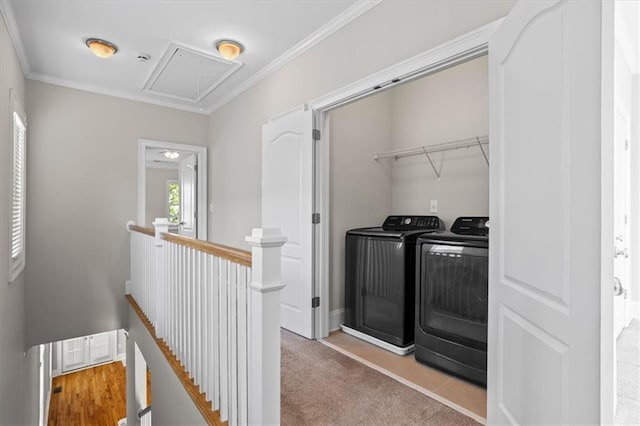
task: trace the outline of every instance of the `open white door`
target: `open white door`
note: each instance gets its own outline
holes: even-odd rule
[[[489,43],[491,164],[490,181],[490,214],[491,218],[488,353],[488,424],[597,424],[600,419],[601,202],[603,195],[601,188],[601,2],[529,1],[516,4]]]
[[[188,154],[180,160],[179,165],[180,206],[180,215],[179,234],[196,239],[197,231],[197,158],[195,154]]]
[[[282,278],[285,285],[281,298],[281,309],[282,327],[308,338],[313,338],[313,310],[312,306],[313,286],[312,254],[313,250],[313,161],[312,112],[303,108],[271,120],[263,126],[262,148],[262,228],[279,228],[288,240],[282,248]]]

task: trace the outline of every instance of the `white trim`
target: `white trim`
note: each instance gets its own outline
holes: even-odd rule
[[[481,424],[486,425],[487,423],[486,419],[455,403],[406,379],[391,372],[352,353],[321,338],[319,342],[330,348],[375,370],[406,386],[411,388],[464,415],[471,418]]]
[[[340,328],[344,321],[345,315],[345,308],[340,308],[342,309],[337,309],[329,312],[329,332],[334,331],[340,329]]]
[[[600,188],[600,249],[601,255],[600,280],[601,284],[600,295],[600,366],[600,424],[611,424],[615,418],[614,408],[616,395],[614,371],[614,351],[613,290],[612,279],[614,275],[612,242],[614,241],[613,196],[613,166],[614,162],[613,143],[605,143],[611,141],[614,134],[614,61],[615,29],[613,24],[615,17],[614,2],[603,1],[601,5],[601,51],[600,55],[601,83],[601,117]]]
[[[502,18],[401,62],[345,86],[308,103],[310,109],[314,111],[314,121],[315,127],[322,130],[322,143],[317,144],[316,158],[314,166],[316,170],[315,210],[320,212],[322,220],[316,227],[316,243],[314,257],[314,263],[318,278],[315,289],[315,294],[328,301],[329,291],[329,237],[330,215],[329,206],[330,198],[329,189],[330,163],[328,141],[330,132],[327,112],[337,107],[372,94],[380,89],[386,89],[463,62],[487,54],[489,41],[503,20]],[[315,335],[318,339],[328,336],[330,318],[328,304],[321,304],[316,314]]]
[[[130,295],[131,293],[132,288],[132,284],[130,280],[126,280],[125,283],[125,295]]]
[[[207,185],[208,178],[207,151],[208,147],[145,139],[138,139],[138,154],[137,205],[137,224],[144,226],[145,222],[146,202],[146,189],[145,185],[146,173],[146,162],[145,155],[147,147],[154,148],[162,148],[172,150],[191,152],[195,153],[197,157],[198,170],[197,177],[198,204],[197,209],[198,213],[197,238],[203,240],[207,240],[208,236],[208,219],[207,198],[208,194]]]
[[[408,355],[410,353],[414,352],[415,347],[414,343],[406,347],[400,347],[389,343],[367,334],[354,329],[345,325],[340,325],[343,332],[350,335],[386,350],[395,354],[402,356]]]
[[[26,76],[30,75],[31,71],[29,66],[16,21],[12,6],[9,0],[0,0],[0,13],[3,17],[11,40],[13,44],[17,57],[24,75]]]
[[[401,84],[423,76],[486,54],[488,50],[488,41],[505,18],[501,18],[466,34],[444,43],[415,56],[410,58],[311,101],[308,106],[314,110],[327,111],[371,94],[375,91],[392,87],[397,84]]]
[[[275,72],[339,30],[374,7],[381,3],[382,0],[361,0],[356,3],[298,43],[279,57],[267,65],[247,79],[241,84],[235,87],[226,94],[222,96],[207,109],[207,113],[212,113],[262,80]]]
[[[116,362],[120,361],[126,368],[126,352],[122,353],[117,355],[114,359],[115,363]]]
[[[190,106],[170,101],[171,100],[154,99],[141,95],[135,95],[128,92],[115,89],[110,89],[83,83],[73,82],[69,80],[38,73],[31,73],[25,76],[27,79],[45,83],[84,91],[88,92],[125,99],[149,104],[164,107],[205,115],[210,114],[202,108],[195,106]]]

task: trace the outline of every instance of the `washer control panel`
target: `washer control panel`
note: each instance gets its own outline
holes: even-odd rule
[[[388,216],[382,226],[383,230],[392,231],[417,230],[426,229],[424,230],[444,229],[444,223],[436,216]]]

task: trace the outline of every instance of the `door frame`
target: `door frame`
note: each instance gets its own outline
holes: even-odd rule
[[[207,186],[208,177],[207,152],[207,147],[194,145],[147,139],[138,139],[137,180],[137,215],[136,222],[144,227],[146,208],[146,148],[157,148],[182,151],[192,152],[196,154],[198,163],[197,182],[198,187],[197,192],[198,199],[197,206],[198,213],[197,238],[201,240],[208,240],[208,220],[207,197],[208,193]]]
[[[451,67],[487,54],[489,40],[500,25],[504,17],[403,61],[356,81],[330,93],[310,101],[307,105],[314,111],[314,128],[321,130],[321,139],[323,143],[317,143],[315,149],[315,211],[320,213],[321,221],[314,229],[314,295],[320,297],[321,304],[314,314],[315,337],[319,339],[329,336],[330,324],[340,324],[344,318],[344,312],[329,313],[329,287],[330,273],[329,269],[330,191],[330,150],[329,137],[330,131],[329,112],[334,109],[387,89]]]
[[[330,184],[330,148],[329,144],[330,126],[328,113],[332,110],[370,95],[381,89],[386,89],[489,53],[488,42],[505,18],[502,18],[457,38],[345,86],[309,102],[308,106],[314,111],[314,128],[321,130],[322,142],[315,145],[315,211],[320,213],[322,219],[314,229],[314,295],[320,296],[322,302],[314,314],[315,339],[321,339],[328,336],[331,323],[336,324],[343,319],[331,318],[329,310],[329,274]],[[613,287],[608,285],[613,275],[613,262],[611,246],[613,235],[613,204],[609,203],[612,193],[608,176],[612,170],[612,149],[602,142],[601,174],[602,190],[601,209],[601,305],[600,351],[601,357],[599,366],[601,382],[600,415],[604,424],[613,421],[613,375],[612,362],[613,354],[612,301]],[[613,56],[604,48],[601,61],[602,119],[602,141],[611,140],[613,128],[613,117],[608,113],[613,103]],[[603,2],[602,9],[603,23],[613,22],[613,6]],[[602,25],[602,44],[613,39],[613,29],[608,25]]]

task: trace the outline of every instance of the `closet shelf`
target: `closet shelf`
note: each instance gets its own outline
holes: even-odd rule
[[[374,160],[381,158],[392,158],[396,160],[405,157],[420,155],[424,155],[427,159],[434,171],[437,177],[440,178],[440,174],[433,163],[429,154],[434,153],[473,147],[479,148],[488,166],[489,164],[488,157],[484,145],[489,145],[489,138],[487,134],[483,136],[477,136],[438,144],[421,146],[378,153],[374,153]]]

